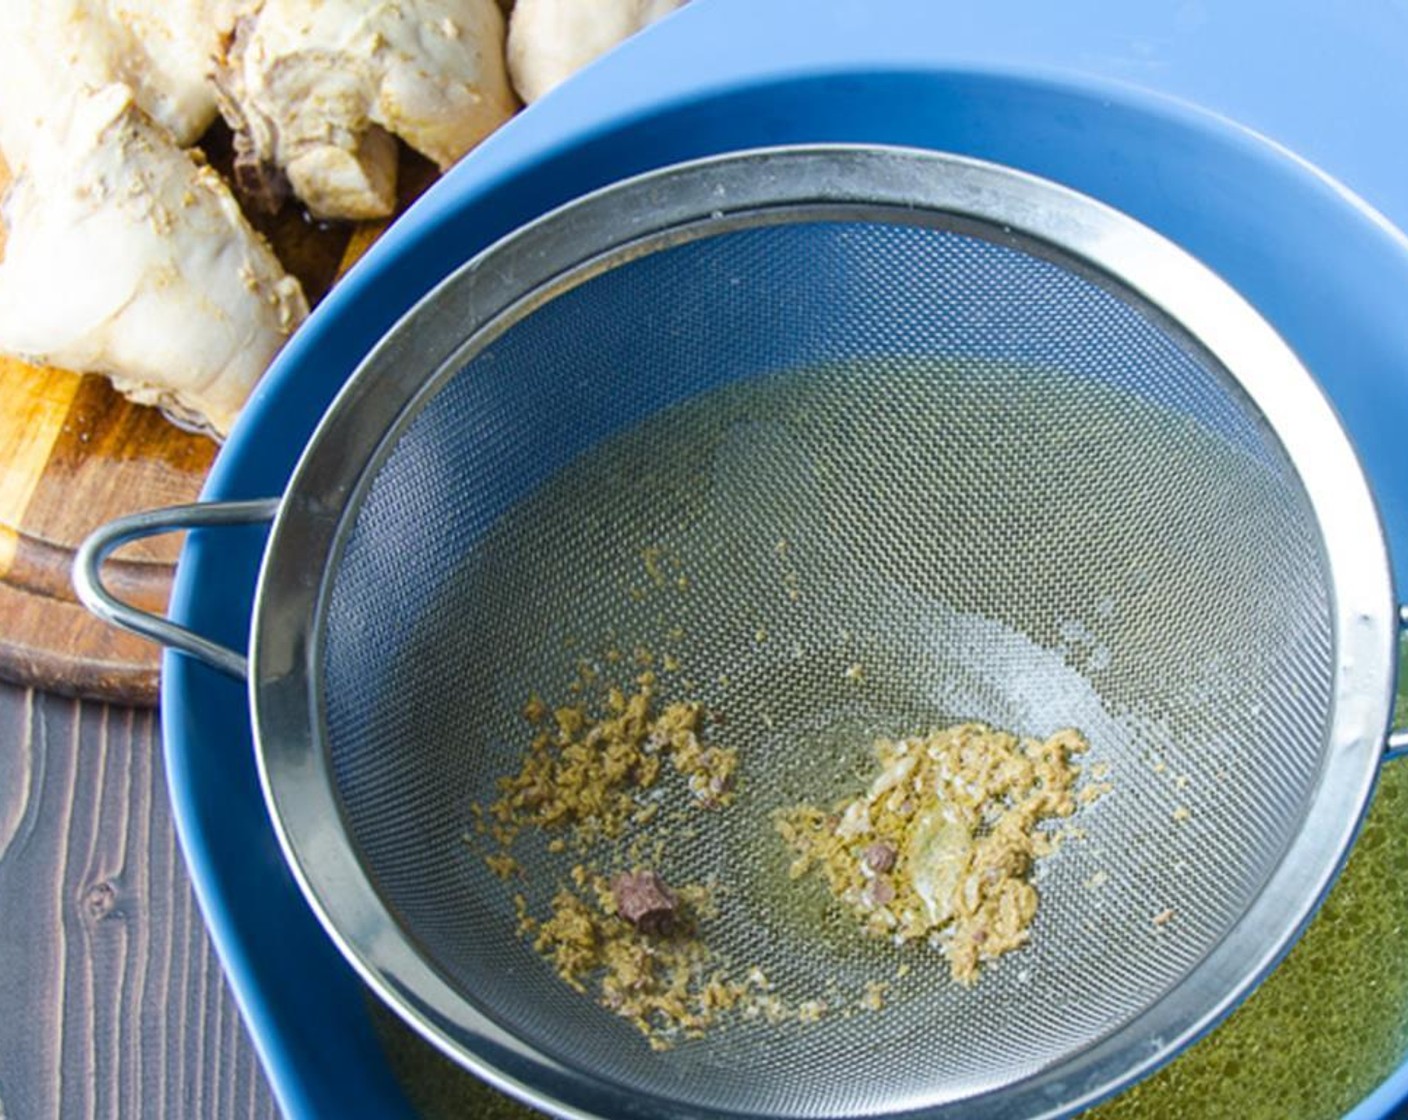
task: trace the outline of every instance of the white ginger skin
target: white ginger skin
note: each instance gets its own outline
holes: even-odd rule
[[[687,0],[517,0],[510,21],[507,51],[509,69],[515,90],[526,104],[535,101],[590,62],[640,30],[682,6]]]
[[[138,107],[131,89],[114,83],[90,94],[54,101],[41,141],[30,140],[3,208],[8,234],[0,267],[0,349],[39,364],[107,374],[119,390],[138,402],[156,404],[225,435],[253,386],[289,334],[308,314],[299,282],[287,275],[263,239],[249,226],[223,179],[183,150]]]
[[[280,171],[314,217],[368,219],[389,216],[395,204],[397,154],[393,134],[445,170],[512,115],[517,108],[504,67],[504,21],[495,0],[256,0],[237,18],[215,73],[221,110],[236,133],[237,154],[245,166],[258,165],[267,180]]]
[[[193,145],[218,115],[215,94],[209,75],[220,40],[220,28],[229,24],[237,0],[6,0],[6,32],[0,40],[0,147],[11,167],[23,165],[30,142],[45,132],[53,114],[64,115],[69,98],[119,82],[129,86],[138,107],[169,132],[178,146]]]

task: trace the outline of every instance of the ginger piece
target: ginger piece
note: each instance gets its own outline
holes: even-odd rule
[[[239,15],[225,37],[214,72],[220,110],[235,133],[237,183],[249,204],[275,210],[289,188],[318,218],[369,219],[390,216],[396,202],[397,136],[445,170],[508,118],[517,108],[504,71],[504,20],[494,0],[256,0]]]
[[[235,0],[13,0],[6,33],[0,40],[0,147],[12,169],[24,165],[31,142],[63,122],[69,99],[118,82],[129,87],[136,105],[183,147],[194,144],[217,116],[215,92],[208,75],[219,40],[219,28],[232,20]]]
[[[220,29],[230,25],[239,0],[106,0],[106,4],[89,0],[90,7],[107,9],[109,29],[124,28],[141,51],[140,58],[128,55],[125,61],[113,51],[114,72],[132,88],[138,107],[169,131],[179,147],[193,146],[219,115],[211,73],[220,41]],[[109,43],[121,43],[118,37],[109,37]]]
[[[8,236],[0,271],[0,350],[40,364],[107,374],[118,389],[136,401],[160,406],[224,435],[276,351],[309,311],[300,287],[244,218],[228,188],[216,173],[183,150],[139,108],[129,86],[113,83],[91,93],[60,90],[45,108],[46,129],[27,138],[19,165],[6,153],[16,177],[3,207]]]
[[[537,100],[578,70],[640,30],[682,6],[687,0],[517,0],[510,22],[507,47],[508,65],[515,90],[526,104]]]

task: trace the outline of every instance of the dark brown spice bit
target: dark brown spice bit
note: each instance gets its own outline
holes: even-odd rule
[[[260,214],[269,215],[277,214],[291,193],[290,182],[277,165],[260,157],[247,133],[236,131],[234,141],[235,157],[233,165],[233,175],[236,192],[242,202]]]
[[[291,192],[291,186],[283,171],[266,152],[261,152],[242,104],[241,64],[254,32],[255,20],[251,14],[236,19],[231,29],[221,36],[217,55],[211,59],[213,69],[210,75],[222,112],[233,134],[233,164],[231,169],[235,192],[248,209],[265,216],[276,215]]]
[[[875,842],[868,846],[863,853],[863,858],[868,867],[873,871],[879,873],[889,872],[894,867],[896,860],[896,852],[894,848],[884,842]]]
[[[613,879],[611,888],[618,914],[646,934],[663,935],[672,931],[678,903],[675,895],[656,872],[649,870],[632,872],[621,872]]]
[[[868,905],[875,908],[884,907],[894,900],[896,893],[895,887],[889,878],[882,875],[871,881],[866,887],[863,893],[863,901]]]

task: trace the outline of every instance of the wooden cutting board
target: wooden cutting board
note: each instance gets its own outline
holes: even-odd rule
[[[100,377],[35,366],[0,356],[0,678],[65,694],[137,704],[153,704],[157,697],[160,647],[101,623],[77,603],[70,577],[75,550],[88,533],[110,519],[136,511],[195,500],[219,447],[210,438],[176,429],[157,410],[128,403]],[[257,223],[289,271],[299,277],[311,302],[316,302],[376,238],[388,223],[342,224],[314,223],[292,204],[271,219]],[[147,610],[165,610],[181,539],[174,535],[130,544],[108,563],[108,583],[125,599]],[[412,154],[402,154],[400,209],[409,204],[434,178],[434,167]],[[217,169],[229,158],[228,135],[215,130],[202,145]],[[8,184],[8,173],[0,162],[0,194]],[[3,258],[4,232],[0,227],[0,254]]]

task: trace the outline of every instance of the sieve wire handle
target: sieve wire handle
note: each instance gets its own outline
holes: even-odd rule
[[[79,601],[93,614],[111,624],[168,647],[182,651],[227,674],[243,680],[247,675],[247,657],[157,614],[137,608],[117,598],[103,583],[102,564],[111,553],[125,544],[143,538],[195,528],[238,525],[273,521],[280,504],[280,499],[253,500],[187,504],[133,514],[113,520],[97,529],[85,539],[75,555],[72,578]]]
[[[1385,755],[1386,760],[1390,760],[1408,755],[1408,726],[1390,732],[1387,739]],[[1408,634],[1408,604],[1399,608],[1399,622],[1401,630]],[[1394,712],[1397,719],[1408,719],[1408,712]],[[1400,679],[1403,671],[1400,667]]]

